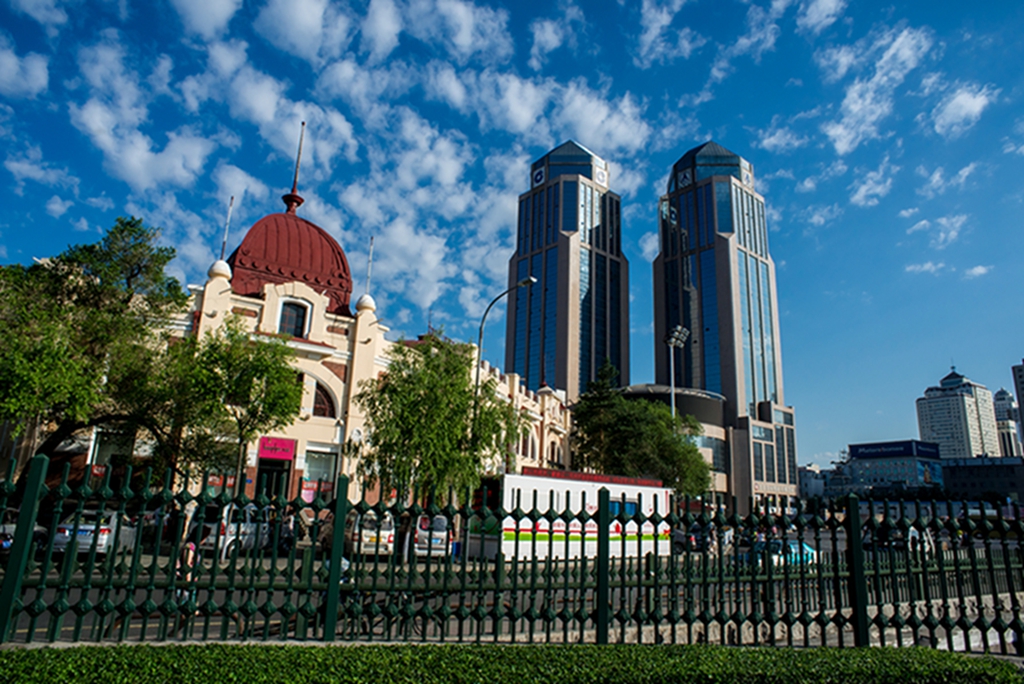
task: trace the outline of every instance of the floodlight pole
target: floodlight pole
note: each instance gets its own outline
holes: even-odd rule
[[[675,431],[676,404],[675,381],[674,362],[675,350],[683,348],[689,335],[689,330],[681,325],[676,325],[666,336],[664,340],[669,349],[670,365],[670,371],[671,413],[673,421],[673,428]]]

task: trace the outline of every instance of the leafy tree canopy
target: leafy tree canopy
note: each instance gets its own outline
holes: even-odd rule
[[[359,474],[371,482],[380,482],[383,492],[395,489],[404,494],[415,488],[422,492],[442,491],[450,486],[460,492],[477,486],[487,458],[496,454],[505,459],[510,442],[518,438],[522,422],[514,408],[496,397],[494,379],[484,382],[476,396],[471,372],[474,356],[472,345],[448,341],[433,331],[416,342],[399,342],[391,347],[388,371],[378,379],[363,381],[356,402],[366,413],[369,447],[360,462]]]
[[[627,400],[616,388],[613,382],[618,372],[607,360],[573,408],[573,465],[577,468],[590,468],[600,473],[636,477],[655,477],[680,494],[700,495],[706,492],[710,484],[709,468],[692,439],[702,428],[693,416],[677,417],[674,422],[669,408],[661,404],[642,400]]]
[[[200,366],[194,379],[200,384],[200,395],[209,400],[231,429],[238,455],[236,471],[239,491],[243,485],[242,468],[244,463],[246,446],[260,434],[283,427],[293,422],[300,410],[303,388],[295,369],[291,364],[294,353],[281,338],[265,335],[256,340],[234,319],[229,319],[224,326],[201,341],[196,358]]]
[[[174,249],[156,245],[160,230],[145,226],[139,218],[120,218],[97,244],[73,246],[58,256],[27,267],[17,264],[0,267],[0,319],[7,334],[0,353],[0,418],[20,425],[31,419],[43,427],[45,438],[38,451],[48,453],[80,428],[123,422],[129,412],[115,392],[121,374],[139,366],[141,356],[149,355],[164,321],[181,310],[188,298],[176,280],[163,271],[174,255]]]

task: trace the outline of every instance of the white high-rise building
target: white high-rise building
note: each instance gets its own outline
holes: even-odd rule
[[[1002,388],[994,394],[993,400],[998,434],[1002,457],[1017,457],[1022,456],[1022,448],[1018,430],[1019,420],[1019,412],[1017,403],[1014,399],[1013,394],[1004,388]]]
[[[978,456],[996,456],[1001,455],[992,394],[985,386],[972,382],[954,369],[935,387],[929,387],[921,398],[916,399],[920,440],[938,443],[940,458],[972,458]]]

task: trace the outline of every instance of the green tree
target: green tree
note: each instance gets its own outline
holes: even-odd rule
[[[76,431],[87,427],[124,424],[131,411],[116,393],[121,374],[137,367],[158,341],[157,330],[163,329],[168,318],[181,311],[187,299],[178,282],[163,271],[174,256],[173,248],[157,246],[160,230],[143,225],[141,219],[120,218],[98,243],[70,247],[60,255],[27,267],[17,264],[0,267],[0,320],[7,334],[0,348],[0,419],[19,425],[32,420],[42,427],[42,440],[37,452],[49,453]]]
[[[236,448],[236,493],[244,491],[244,468],[247,445],[260,434],[291,424],[299,413],[303,390],[296,371],[291,364],[294,353],[281,338],[263,335],[258,339],[244,330],[238,320],[230,319],[225,326],[201,341],[196,358],[200,367],[199,380],[204,398],[211,398],[211,407],[218,407],[224,419],[222,424],[228,426]]]
[[[355,401],[365,411],[368,429],[368,445],[359,464],[358,474],[372,484],[379,482],[383,491],[397,490],[403,497],[414,488],[427,494],[453,487],[457,492],[476,487],[488,456],[507,457],[509,444],[520,436],[522,422],[513,406],[496,398],[494,380],[485,381],[475,395],[471,371],[474,355],[473,346],[445,340],[437,333],[432,333],[415,342],[399,342],[391,347],[388,371],[378,379],[363,381]]]
[[[693,441],[693,437],[702,431],[699,422],[692,416],[678,417],[673,421],[670,409],[662,404],[641,400],[630,401],[624,398],[614,385],[617,371],[607,360],[573,408],[574,425],[572,439],[574,468],[589,468],[601,473],[634,477],[655,477],[680,494],[700,495],[706,492],[710,484],[709,468]]]

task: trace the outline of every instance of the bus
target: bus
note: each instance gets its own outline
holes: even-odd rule
[[[513,558],[528,559],[596,557],[598,530],[597,522],[599,489],[605,488],[609,491],[612,520],[610,527],[610,554],[614,557],[627,556],[636,557],[656,550],[662,555],[669,555],[670,529],[668,522],[658,523],[615,520],[621,512],[628,517],[640,512],[644,516],[669,516],[672,491],[656,480],[524,467],[521,474],[507,474],[499,478],[485,478],[474,497],[474,511],[496,511],[499,505],[506,515],[500,520],[492,514],[472,516],[467,529],[466,546],[468,558],[495,559],[499,551],[507,561]],[[584,523],[576,517],[584,511],[591,517]],[[524,514],[517,523],[514,514],[517,510]],[[540,512],[539,516],[527,515],[532,511]],[[549,511],[559,515],[552,520]]]

